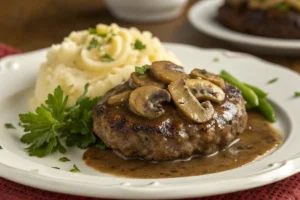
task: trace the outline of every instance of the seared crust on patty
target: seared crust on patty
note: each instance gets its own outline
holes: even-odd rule
[[[262,10],[250,9],[245,5],[235,7],[225,3],[219,10],[218,16],[218,20],[224,25],[229,28],[239,32],[255,35],[267,37],[277,38],[294,39],[300,39],[300,12],[292,9],[286,11],[271,9],[273,10]]]
[[[115,88],[105,95],[103,99],[97,104],[93,110],[93,121],[94,131],[99,138],[109,147],[117,151],[124,156],[129,157],[137,157],[148,160],[163,161],[189,157],[194,154],[201,154],[206,155],[214,153],[228,146],[246,128],[247,120],[247,114],[245,110],[244,101],[238,89],[228,84],[224,90],[226,96],[225,100],[220,104],[214,104],[215,113],[212,119],[206,123],[198,124],[192,122],[185,118],[177,111],[176,106],[172,103],[162,104],[165,112],[162,116],[151,120],[136,115],[129,110],[127,103],[120,105],[110,105],[106,102],[110,96],[126,91],[130,89],[128,82]]]

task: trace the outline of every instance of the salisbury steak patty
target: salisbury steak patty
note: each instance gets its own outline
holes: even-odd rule
[[[266,10],[252,9],[248,8],[246,4],[238,6],[233,6],[226,3],[219,9],[218,19],[221,23],[227,27],[236,31],[260,36],[277,38],[294,39],[300,39],[300,12],[293,9],[287,10],[289,11],[274,9]]]
[[[101,102],[98,103],[93,110],[94,131],[103,141],[107,146],[117,151],[127,157],[137,157],[149,160],[155,160],[159,161],[180,158],[185,158],[195,154],[199,154],[208,155],[224,148],[232,142],[245,129],[247,122],[247,114],[245,110],[244,101],[238,89],[227,84],[224,89],[226,96],[224,101],[221,104],[213,103],[215,113],[210,121],[203,123],[194,123],[182,116],[177,109],[173,102],[162,104],[165,113],[158,117],[153,119],[149,119],[138,116],[129,110],[127,101],[117,106],[108,104],[109,97],[131,89],[128,82],[125,83],[115,88],[105,95]]]

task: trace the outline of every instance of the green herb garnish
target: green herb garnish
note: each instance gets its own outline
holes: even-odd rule
[[[99,34],[97,35],[103,38],[106,38],[107,37],[107,33],[101,33],[103,34]]]
[[[108,54],[105,54],[105,55],[101,57],[101,61],[106,62],[111,62],[115,60]]]
[[[98,33],[97,29],[95,28],[90,28],[88,29],[89,33],[90,34],[99,36],[103,38],[107,37],[107,33]]]
[[[93,34],[97,35],[98,33],[96,28],[89,28],[88,30],[89,34]]]
[[[11,123],[5,123],[4,126],[6,129],[16,129],[14,125]]]
[[[2,150],[3,149],[1,145],[0,146],[0,150]]]
[[[278,81],[278,80],[277,76],[276,78],[274,78],[268,81],[267,83],[270,84],[274,83]]]
[[[74,163],[72,170],[71,168],[70,172],[74,172],[75,173],[80,172],[80,171],[76,165]]]
[[[295,92],[294,95],[294,97],[300,97],[300,92]]]
[[[99,43],[97,39],[96,38],[92,38],[92,39],[89,44],[87,48],[89,50],[96,48],[99,46]]]
[[[136,39],[134,45],[134,49],[138,50],[142,50],[146,48],[146,45],[142,43],[139,39]]]
[[[30,145],[27,149],[30,156],[44,157],[56,151],[61,153],[65,153],[67,148],[60,142],[64,140],[67,146],[73,146],[75,145],[80,148],[86,148],[92,145],[97,141],[92,129],[92,107],[98,102],[99,98],[90,99],[86,95],[88,90],[89,84],[86,84],[84,88],[84,93],[79,97],[74,105],[67,108],[68,96],[64,96],[62,88],[59,86],[55,89],[54,94],[49,94],[45,104],[36,109],[35,113],[31,112],[24,114],[20,114],[19,117],[26,134],[21,137],[21,141],[26,144]]]
[[[62,157],[58,159],[60,160],[59,161],[63,162],[67,162],[71,160],[66,157]]]
[[[59,169],[61,168],[57,167],[53,167],[52,168],[60,170]]]
[[[136,66],[135,68],[135,72],[141,75],[145,74],[145,72],[149,69],[150,65],[145,65],[140,67]]]
[[[213,60],[213,62],[219,62],[219,58],[215,57]]]

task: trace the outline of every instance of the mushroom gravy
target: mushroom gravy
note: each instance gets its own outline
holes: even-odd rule
[[[116,155],[112,150],[103,150],[96,148],[90,148],[84,153],[83,158],[87,165],[101,172],[120,176],[136,178],[162,178],[179,177],[200,175],[219,172],[239,167],[258,159],[262,156],[272,152],[282,143],[283,139],[281,135],[273,128],[270,125],[259,113],[252,111],[248,113],[248,125],[246,130],[239,136],[239,140],[226,149],[214,155],[203,157],[194,157],[193,159],[186,161],[160,162],[149,162],[141,160],[125,160]]]

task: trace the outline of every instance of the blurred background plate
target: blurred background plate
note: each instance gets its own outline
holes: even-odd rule
[[[281,39],[262,37],[240,33],[229,29],[224,26],[218,22],[217,17],[219,7],[224,3],[224,0],[203,0],[195,4],[190,10],[188,16],[190,22],[195,28],[204,33],[210,36],[220,39],[224,40],[231,43],[237,47],[243,50],[248,51],[252,53],[256,53],[274,55],[281,55],[300,56],[300,40],[295,40]]]

